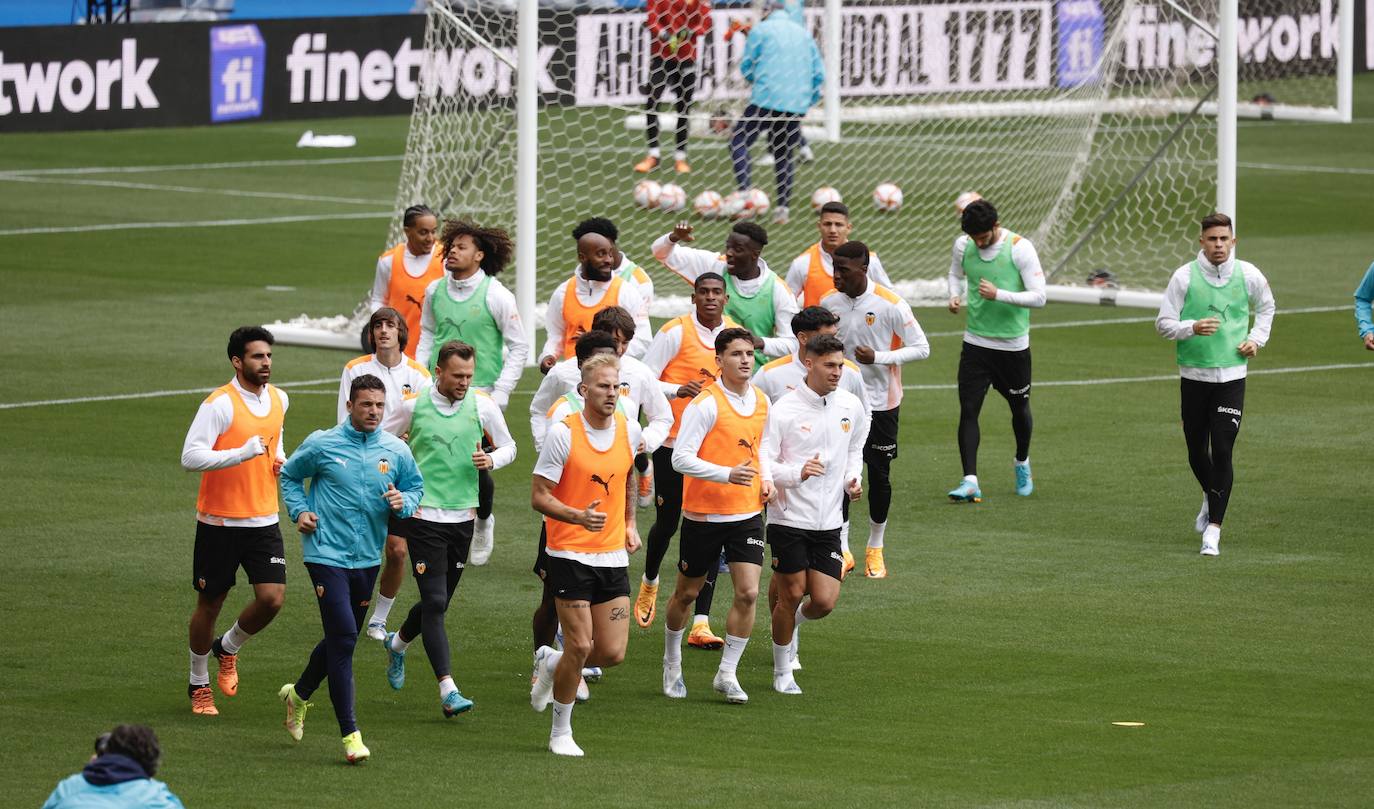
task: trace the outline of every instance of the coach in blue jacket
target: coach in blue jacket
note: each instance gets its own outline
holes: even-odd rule
[[[774,222],[786,223],[794,175],[793,155],[801,137],[801,120],[807,111],[820,100],[824,74],[821,55],[811,34],[787,13],[781,0],[770,0],[770,10],[765,18],[750,31],[740,67],[743,77],[752,84],[750,102],[734,129],[731,140],[731,155],[738,188],[742,191],[750,189],[749,149],[760,133],[767,132],[774,161],[777,190]]]
[[[385,384],[375,376],[367,374],[352,380],[346,418],[331,430],[313,432],[281,467],[281,491],[290,516],[301,533],[304,559],[316,593],[325,634],[296,683],[285,685],[278,694],[286,705],[286,730],[299,742],[309,698],[327,675],[330,694],[349,763],[358,763],[369,757],[354,716],[353,651],[369,605],[381,562],[390,511],[405,519],[413,514],[423,493],[423,480],[407,444],[380,428],[386,400]],[[303,485],[308,477],[312,481],[308,494]]]

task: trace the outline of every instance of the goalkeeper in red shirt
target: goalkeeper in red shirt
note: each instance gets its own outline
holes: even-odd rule
[[[634,167],[637,172],[645,173],[654,170],[661,162],[657,109],[665,90],[671,88],[676,96],[677,123],[674,168],[679,174],[691,171],[687,160],[688,114],[696,84],[696,40],[712,28],[710,0],[648,0],[646,26],[650,34],[650,56],[649,79],[644,89],[649,154]]]

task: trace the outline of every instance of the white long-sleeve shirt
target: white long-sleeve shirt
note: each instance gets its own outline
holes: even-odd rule
[[[774,331],[773,335],[756,335],[763,340],[763,354],[772,357],[786,356],[796,351],[798,344],[791,328],[791,319],[799,310],[796,298],[784,281],[773,273],[761,256],[758,261],[760,273],[756,278],[745,280],[733,277],[732,282],[742,295],[753,296],[757,294],[770,275],[774,277],[777,288],[773,289]],[[668,233],[653,242],[652,250],[655,258],[692,286],[699,276],[707,272],[714,272],[724,277],[729,269],[720,253],[673,242]]]
[[[501,373],[488,392],[503,410],[524,369],[530,350],[514,295],[493,277],[487,289],[486,306],[502,335],[505,355]],[[467,279],[457,280],[449,273],[427,286],[425,294],[425,304],[422,308],[421,333],[416,352],[416,359],[426,370],[433,367],[432,355],[435,351],[434,340],[435,325],[433,312],[429,303],[441,283],[447,284],[447,292],[455,301],[468,301],[485,278],[484,271],[479,271]]]
[[[775,402],[765,434],[763,456],[769,459],[778,498],[767,506],[769,523],[811,530],[839,529],[843,523],[842,508],[849,480],[862,481],[863,453],[869,429],[867,411],[861,399],[845,390],[838,389],[823,397],[804,384]],[[818,456],[825,465],[825,473],[801,481],[801,469],[807,461]]]
[[[409,415],[400,407],[404,401],[417,395],[431,385],[431,374],[417,361],[401,355],[401,361],[394,366],[385,366],[374,353],[358,357],[346,364],[341,377],[337,408],[337,421],[341,422],[347,415],[346,404],[349,398],[351,385],[354,379],[367,374],[374,375],[382,381],[386,389],[386,402],[381,428],[399,437],[405,433],[409,425]]]
[[[999,288],[996,294],[996,301],[1028,308],[1040,308],[1046,305],[1046,283],[1037,252],[1029,239],[1021,237],[1012,245],[1011,258],[1021,277],[1025,291],[1013,291]],[[962,265],[964,253],[972,237],[964,233],[954,241],[952,262],[947,279],[950,299],[963,295],[966,288],[966,278]],[[978,335],[966,330],[962,340],[972,345],[1003,351],[1019,351],[1029,348],[1029,334],[1006,339]],[[1010,233],[1006,228],[999,228],[999,236],[993,244],[985,248],[978,248],[978,255],[985,261],[992,261],[1001,250]],[[967,289],[968,296],[978,295],[977,289]]]
[[[627,356],[621,356],[619,374],[623,404],[630,419],[637,422],[641,411],[649,418],[649,424],[641,431],[646,452],[652,452],[661,446],[672,426],[673,416],[669,402],[659,384],[658,376],[641,361]],[[531,433],[536,451],[540,450],[549,425],[557,419],[549,419],[550,410],[562,396],[575,390],[582,378],[575,357],[556,363],[544,378],[534,396],[530,408]]]
[[[1254,313],[1254,322],[1246,338],[1262,348],[1268,341],[1276,308],[1275,302],[1267,280],[1257,267],[1232,255],[1219,266],[1212,265],[1200,250],[1196,259],[1205,282],[1215,287],[1225,286],[1238,266],[1242,271],[1250,304]],[[1156,321],[1157,331],[1166,338],[1175,341],[1192,339],[1195,320],[1179,320],[1191,279],[1191,261],[1175,270],[1167,285]],[[1247,374],[1247,364],[1221,368],[1200,368],[1179,366],[1181,378],[1204,382],[1219,383],[1245,378]]]
[[[886,411],[897,407],[902,402],[901,364],[926,359],[930,353],[930,346],[908,303],[895,293],[869,280],[863,295],[853,298],[837,290],[826,295],[820,304],[840,318],[838,336],[845,345],[847,356],[853,361],[855,348],[862,345],[872,348],[875,356],[872,364],[857,363],[864,380],[870,407],[875,411]]]
[[[516,459],[516,445],[509,431],[500,408],[490,395],[475,389],[469,389],[468,395],[476,397],[475,402],[478,417],[482,431],[488,436],[494,448],[488,453],[493,463],[493,471],[501,469]],[[425,521],[450,524],[466,522],[476,519],[475,509],[444,509],[420,506],[414,516]],[[431,386],[425,393],[441,415],[453,416],[463,404],[463,399],[451,400],[438,391],[437,387]],[[418,397],[410,397],[404,401],[401,408],[404,416],[405,432],[409,431]],[[464,449],[470,455],[477,447]]]
[[[390,287],[392,267],[391,250],[379,256],[376,267],[374,281],[370,296],[371,310],[375,311],[381,307],[386,306]],[[433,251],[417,255],[413,254],[408,245],[403,254],[403,263],[406,273],[416,279],[420,278],[427,272],[433,257]]]
[[[213,446],[220,436],[229,429],[233,420],[233,402],[226,396],[219,396],[200,405],[185,438],[180,461],[186,471],[203,472],[233,467],[243,462],[238,447],[215,450]],[[266,385],[256,394],[247,391],[235,376],[230,383],[235,394],[239,395],[249,412],[256,417],[265,417],[271,410],[271,399]],[[197,521],[229,527],[262,527],[277,524],[279,519],[276,514],[244,518],[231,518],[197,512]],[[284,447],[284,427],[278,438],[276,457],[284,462],[286,458]],[[284,415],[289,406],[288,396],[284,390],[276,388],[281,400]]]
[[[640,292],[639,284],[632,282],[623,282],[620,288],[617,305],[627,310],[635,320],[635,335],[626,351],[627,355],[634,357],[642,357],[651,339],[652,327],[648,318],[647,306]],[[566,279],[556,287],[550,298],[545,316],[546,340],[540,354],[540,359],[547,356],[563,359],[563,345],[566,328],[564,321],[563,310],[567,287]],[[614,273],[609,281],[588,281],[579,266],[573,274],[577,299],[583,306],[594,307],[602,301],[616,277]]]
[[[701,445],[715,424],[718,413],[715,396],[699,396],[686,407],[682,416],[682,422],[673,448],[672,463],[674,469],[684,475],[718,483],[729,483],[731,467],[715,464],[699,457]],[[754,414],[760,394],[752,384],[748,385],[743,395],[737,394],[724,385],[719,385],[727,401],[737,414],[747,417]],[[718,515],[684,511],[683,516],[697,521],[714,522],[735,522],[760,513],[761,509],[745,514]],[[771,464],[765,454],[760,453],[758,474],[763,481],[771,480]]]
[[[785,279],[788,288],[800,304],[810,268],[810,247],[792,260]],[[877,253],[870,251],[868,271],[869,278],[880,285],[891,288],[892,282]],[[819,251],[822,266],[826,273],[833,278],[833,256],[822,247]]]
[[[756,372],[752,381],[774,404],[788,393],[805,386],[806,369],[799,354],[794,354],[787,358],[780,358],[765,365]],[[846,359],[838,388],[848,391],[862,402],[866,416],[871,410],[867,401],[866,389],[859,366]]]

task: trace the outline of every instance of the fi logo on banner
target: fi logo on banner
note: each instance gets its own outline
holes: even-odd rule
[[[214,26],[209,30],[211,51],[210,78],[211,121],[218,122],[260,117],[262,113],[262,95],[265,64],[265,43],[256,25]]]
[[[1056,4],[1058,28],[1058,87],[1070,88],[1099,81],[1102,66],[1104,17],[1096,0],[1059,0]]]

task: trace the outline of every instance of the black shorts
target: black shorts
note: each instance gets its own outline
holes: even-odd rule
[[[388,512],[388,535],[401,537],[404,540],[407,536],[407,527],[412,519],[402,519],[393,511]]]
[[[773,571],[786,574],[814,570],[840,581],[842,575],[843,561],[840,540],[840,529],[822,530],[809,530],[788,526],[770,524],[767,528],[768,543],[771,547]]]
[[[695,578],[704,576],[717,565],[723,548],[727,563],[742,562],[762,566],[763,562],[765,542],[762,515],[758,514],[732,522],[702,522],[691,519],[684,519],[681,525],[679,546],[680,550],[678,567],[684,576]]]
[[[197,521],[193,559],[193,589],[207,596],[219,596],[235,586],[237,569],[241,566],[251,584],[283,584],[287,581],[283,539],[278,524],[253,528],[218,526]]]
[[[1207,429],[1213,432],[1239,432],[1244,407],[1245,381],[1244,377],[1221,383],[1204,382],[1184,378],[1180,380],[1181,406],[1181,416],[1185,429]]]
[[[541,519],[541,529],[538,542],[538,548],[535,562],[532,569],[534,574],[542,580],[547,581],[547,577],[550,557],[547,554],[547,537],[546,524]]]
[[[990,386],[1006,399],[1021,398],[1028,399],[1030,394],[1032,362],[1029,348],[1017,351],[1007,351],[978,346],[963,342],[957,375],[960,398],[963,399],[971,395],[982,396]]]
[[[556,599],[571,601],[587,601],[594,605],[629,596],[629,581],[626,567],[598,567],[559,557],[548,557],[547,581]]]
[[[887,410],[876,410],[872,412],[867,442],[863,450],[863,459],[866,464],[878,462],[889,462],[897,457],[898,451],[897,444],[900,406]]]
[[[696,66],[694,61],[667,59],[651,56],[649,66],[649,79],[642,89],[646,97],[655,99],[663,97],[665,88],[670,90],[686,104],[690,104],[696,87]]]
[[[412,573],[417,580],[431,576],[445,577],[448,571],[455,569],[461,572],[465,567],[474,533],[474,521],[458,523],[439,523],[413,518],[406,521],[406,538]]]

